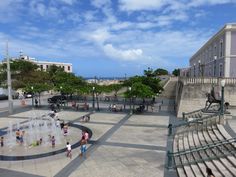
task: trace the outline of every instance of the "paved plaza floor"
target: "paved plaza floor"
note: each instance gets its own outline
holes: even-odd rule
[[[89,142],[86,157],[79,157],[80,147],[72,148],[72,159],[66,157],[65,152],[54,154],[44,157],[26,160],[0,160],[0,176],[8,177],[16,176],[20,177],[35,176],[43,176],[52,177],[50,176],[64,177],[68,176],[73,177],[110,177],[137,177],[150,176],[148,177],[164,176],[164,169],[166,157],[167,143],[167,128],[170,117],[174,117],[171,113],[165,112],[160,113],[156,112],[152,113],[136,115],[131,115],[127,113],[95,112],[91,112],[90,118],[90,122],[81,122],[80,118],[90,112],[77,112],[73,110],[62,110],[58,115],[59,118],[69,122],[89,128],[92,132],[92,136]],[[16,122],[20,123],[28,120],[32,117],[47,114],[49,110],[27,110],[27,109],[9,116],[1,116],[0,121],[0,130],[3,131],[9,126],[9,122]],[[66,144],[56,145],[56,148],[52,150],[51,146],[41,148],[32,146],[30,150],[26,145],[23,152],[22,147],[17,147],[12,148],[4,147],[0,147],[0,155],[16,156],[31,155],[32,148],[36,148],[32,151],[39,154],[65,148]],[[69,133],[67,138],[71,141],[81,140],[81,130],[69,127]]]

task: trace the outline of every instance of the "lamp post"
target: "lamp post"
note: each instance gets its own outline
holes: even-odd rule
[[[225,83],[225,79],[224,79],[222,80],[221,81],[221,115],[224,115],[224,91]]]
[[[132,88],[130,87],[128,87],[129,93],[129,95],[130,99],[129,97],[130,107],[130,113],[131,111],[131,92]]]
[[[8,93],[8,106],[9,114],[12,114],[13,112],[13,104],[12,95],[11,91],[12,93],[11,82],[11,78],[10,63],[8,53],[8,42],[7,40],[6,46],[6,50],[7,66],[7,77]]]
[[[34,94],[33,90],[34,88],[35,87],[31,86],[32,94],[32,108],[34,105],[34,101],[33,100]]]
[[[95,94],[94,96],[95,92],[95,87],[92,87],[93,93],[93,111],[95,107]]]
[[[60,100],[60,104],[62,107],[62,91],[63,87],[61,85],[60,88],[60,95],[61,93]],[[64,104],[64,106],[65,106],[65,105]]]

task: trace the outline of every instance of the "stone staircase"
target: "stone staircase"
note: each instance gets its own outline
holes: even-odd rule
[[[178,155],[174,156],[174,163],[179,177],[202,177],[206,176],[206,167],[211,168],[215,176],[216,177],[228,176],[231,177],[236,176],[236,138],[232,138],[225,129],[223,125],[219,124],[220,120],[214,122],[214,116],[210,116],[211,121],[207,119],[200,124],[198,123],[192,124],[194,123],[187,124],[182,127],[179,127],[174,137],[173,148],[173,153],[177,152]]]
[[[165,85],[163,88],[164,88],[164,90],[161,94],[160,97],[170,99],[175,99],[176,92],[176,88],[177,80],[173,79],[170,78],[170,79]]]

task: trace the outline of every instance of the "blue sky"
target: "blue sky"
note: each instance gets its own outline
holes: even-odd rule
[[[9,52],[10,56],[14,57],[18,56],[20,51],[39,60],[65,62],[73,63],[73,72],[84,77],[100,77],[109,76],[114,77],[121,76],[130,76],[142,74],[144,69],[150,67],[154,69],[159,68],[164,68],[171,72],[175,68],[187,67],[189,58],[214,34],[227,23],[231,23],[236,22],[236,0],[0,0],[0,57],[3,58],[5,54],[5,44],[8,39],[9,43]]]

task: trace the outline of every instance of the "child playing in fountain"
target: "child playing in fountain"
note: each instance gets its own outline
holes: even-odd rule
[[[51,140],[52,146],[53,149],[55,146],[55,138],[56,137],[52,136]]]
[[[66,146],[67,150],[67,157],[68,157],[72,158],[71,147],[70,143],[68,141]]]
[[[19,138],[20,140],[20,144],[22,145],[24,141],[24,137],[25,131],[21,131],[20,134]]]
[[[4,145],[4,137],[2,136],[0,141],[1,145],[2,148]]]
[[[16,140],[18,144],[20,141],[20,131],[19,128],[16,132]]]
[[[65,137],[68,133],[68,124],[65,124],[63,128],[64,134]]]

